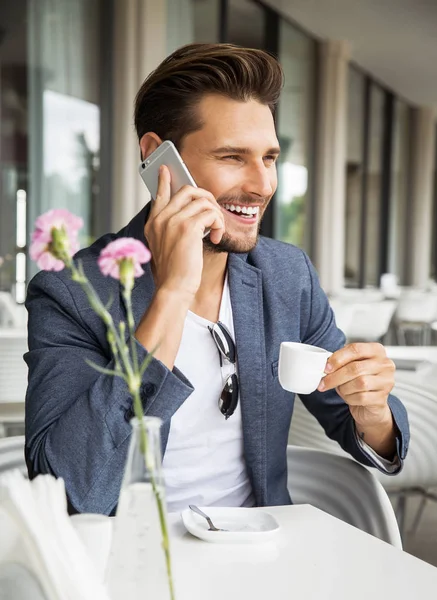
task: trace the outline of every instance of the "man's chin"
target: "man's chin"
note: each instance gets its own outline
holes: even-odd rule
[[[258,231],[256,235],[240,239],[233,238],[225,233],[219,244],[213,244],[208,236],[203,239],[204,248],[207,252],[216,253],[231,253],[240,254],[247,253],[254,249],[258,241]]]

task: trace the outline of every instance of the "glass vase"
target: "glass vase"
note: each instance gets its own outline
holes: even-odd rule
[[[131,420],[132,432],[115,520],[113,539],[106,579],[111,600],[138,600],[174,600],[167,522],[167,517],[161,455],[161,419],[154,417],[143,417],[141,422],[136,418]]]

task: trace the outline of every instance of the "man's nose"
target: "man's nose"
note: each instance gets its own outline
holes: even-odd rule
[[[274,190],[273,186],[271,169],[267,169],[264,165],[260,166],[252,167],[248,173],[242,190],[247,194],[268,198],[272,195]]]

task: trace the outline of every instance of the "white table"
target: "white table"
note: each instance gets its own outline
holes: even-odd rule
[[[282,527],[275,541],[254,545],[215,544],[203,542],[187,533],[178,515],[170,515],[171,546],[177,600],[386,600],[392,598],[403,600],[435,598],[437,591],[437,568],[391,546],[309,505],[267,508]]]

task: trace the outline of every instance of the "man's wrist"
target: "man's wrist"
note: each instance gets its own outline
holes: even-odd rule
[[[173,304],[177,306],[182,310],[188,310],[192,303],[194,299],[194,295],[191,293],[164,286],[160,286],[155,293],[155,298],[158,303],[165,304]]]
[[[396,452],[396,437],[397,429],[390,409],[387,405],[387,409],[381,417],[377,418],[372,422],[367,421],[363,424],[355,420],[355,426],[358,437],[367,444],[378,454],[382,457],[392,461]]]

